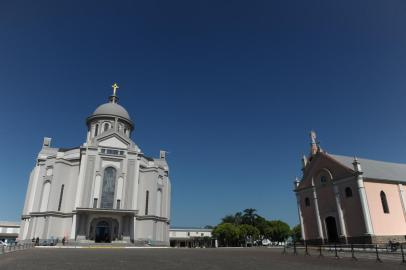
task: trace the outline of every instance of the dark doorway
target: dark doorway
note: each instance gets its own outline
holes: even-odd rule
[[[101,221],[97,223],[95,231],[95,242],[98,243],[110,243],[111,241],[111,231],[109,223],[105,221]]]
[[[331,216],[327,217],[326,220],[325,219],[327,231],[328,241],[332,243],[335,243],[339,242],[337,227],[335,218]]]

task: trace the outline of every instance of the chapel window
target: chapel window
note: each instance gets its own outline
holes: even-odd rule
[[[97,136],[98,134],[99,125],[97,123],[95,126],[94,136]]]
[[[109,129],[109,125],[110,124],[106,123],[104,125],[104,131],[107,131]]]
[[[305,199],[305,205],[306,207],[310,207],[310,200],[307,196]]]
[[[381,191],[380,195],[383,211],[385,213],[389,213],[389,209],[386,195],[384,191]]]
[[[345,195],[348,199],[349,198],[353,196],[352,189],[350,187],[346,187],[345,190]]]

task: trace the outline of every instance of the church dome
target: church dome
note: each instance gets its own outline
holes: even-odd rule
[[[125,108],[118,104],[116,103],[110,102],[101,105],[96,109],[92,115],[92,116],[107,115],[111,115],[116,116],[129,120],[131,120],[129,114]]]
[[[117,131],[121,131],[125,133],[134,129],[134,125],[129,114],[126,109],[122,106],[117,103],[119,99],[116,94],[117,85],[116,82],[113,86],[113,94],[109,98],[109,102],[101,105],[97,107],[93,114],[89,116],[86,120],[89,129],[96,130],[98,131],[92,136],[96,136],[102,132],[101,126],[103,125],[103,130],[105,131],[112,127],[114,127]]]

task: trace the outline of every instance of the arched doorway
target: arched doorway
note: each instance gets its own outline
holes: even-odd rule
[[[95,231],[95,242],[98,243],[110,243],[111,241],[111,227],[109,223],[105,221],[100,221],[96,224]]]
[[[330,216],[325,219],[328,241],[334,243],[339,242],[337,227],[335,218],[331,216]]]

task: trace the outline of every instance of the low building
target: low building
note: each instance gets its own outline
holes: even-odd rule
[[[169,233],[170,241],[170,247],[184,247],[195,248],[199,247],[203,248],[216,247],[215,241],[212,237],[212,229],[196,228],[171,228]]]
[[[297,179],[294,190],[296,194],[299,216],[302,229],[302,237],[308,243],[361,243],[365,244],[376,243],[386,243],[390,241],[405,242],[406,238],[406,203],[405,196],[406,174],[406,164],[392,163],[332,154],[321,149],[316,139],[316,134],[311,132],[311,151],[309,156],[303,156],[302,168],[303,174],[301,179]]]
[[[7,242],[13,242],[17,240],[20,230],[20,223],[18,222],[0,221],[0,241]]]

